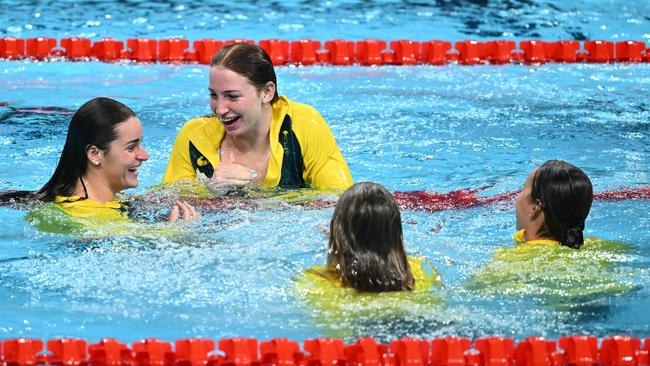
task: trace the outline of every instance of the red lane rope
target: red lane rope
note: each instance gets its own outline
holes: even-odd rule
[[[473,190],[465,189],[443,193],[423,191],[397,191],[393,194],[401,210],[433,212],[469,208],[481,205],[496,204],[512,204],[520,190],[488,196],[481,196],[477,193],[487,188]],[[227,196],[223,197],[196,199],[187,199],[190,204],[209,210],[220,211],[228,209],[262,209],[265,205],[258,200]],[[633,200],[650,200],[650,187],[625,188],[624,189],[594,192],[594,199],[608,201]],[[307,200],[290,203],[313,209],[333,208],[337,202],[328,200]]]
[[[472,207],[482,204],[482,199],[476,195],[477,190],[458,190],[445,193],[441,193],[422,191],[398,192],[393,193],[401,209],[433,212],[435,211],[459,209]]]
[[[396,40],[390,41],[371,39],[354,41],[342,39],[321,41],[308,39],[298,40],[267,39],[259,41],[259,45],[265,49],[275,65],[310,65],[314,64],[337,65],[411,65],[418,64],[441,65],[452,63],[467,65],[520,63],[529,64],[541,64],[549,62],[571,63],[650,62],[650,51],[644,41],[623,41],[589,40],[581,42],[576,40],[545,41],[541,40],[494,40],[486,41],[462,40],[454,43],[442,40],[419,41],[409,40]],[[108,37],[93,42],[87,38],[64,38],[59,41],[54,38],[39,37],[26,39],[5,37],[0,39],[0,59],[68,60],[75,61],[98,60],[108,62],[127,60],[138,62],[164,62],[209,64],[212,56],[225,45],[237,42],[257,43],[253,40],[245,39],[222,40],[210,39],[195,40],[191,43],[186,39],[174,38],[170,39],[130,38],[125,42]]]
[[[477,193],[481,190],[469,190],[465,189],[443,193],[428,192],[424,191],[396,192],[393,193],[400,207],[405,210],[411,210],[433,212],[437,211],[467,208],[487,204],[492,204],[511,203],[520,191],[515,191],[498,194],[491,196],[478,196]],[[650,187],[640,187],[638,188],[623,188],[623,189],[594,192],[594,200],[612,201],[641,199],[646,200],[650,199]]]
[[[613,201],[617,200],[640,199],[650,199],[650,187],[641,187],[637,188],[627,188],[619,190],[610,190],[606,191],[594,192],[594,198],[598,200],[606,200]]]
[[[55,365],[91,365],[95,366],[142,365],[155,365],[262,366],[342,366],[496,366],[560,366],[564,365],[587,366],[647,366],[650,338],[641,339],[624,335],[605,337],[600,341],[595,336],[581,335],[560,337],[558,341],[541,337],[530,337],[516,343],[513,338],[495,337],[478,338],[472,342],[469,338],[451,337],[431,339],[406,338],[396,339],[383,344],[370,337],[357,339],[354,343],[346,344],[339,338],[322,338],[308,339],[301,343],[284,338],[277,338],[267,341],[259,341],[254,338],[232,338],[222,339],[217,342],[219,353],[215,353],[215,341],[211,339],[179,339],[172,343],[153,338],[134,342],[131,347],[114,339],[108,338],[89,345],[85,340],[68,338],[47,340],[45,353],[43,340],[22,338],[0,341],[3,351],[4,364],[15,366],[46,364]]]
[[[443,193],[420,191],[392,192],[401,210],[433,212],[469,208],[481,205],[496,204],[512,204],[520,190],[488,196],[480,196],[476,193],[484,189],[473,190],[464,189]],[[210,198],[186,198],[188,202],[194,206],[200,207],[205,211],[219,211],[235,209],[257,210],[269,206],[262,201],[235,196],[225,196]],[[594,192],[594,199],[606,201],[637,200],[650,200],[650,187],[625,188],[624,189]],[[336,202],[332,200],[311,199],[307,198],[301,201],[288,202],[292,204],[312,209],[334,208]],[[0,193],[25,192],[29,191],[5,191]],[[21,203],[19,199],[15,203]],[[6,204],[10,201],[0,203]]]

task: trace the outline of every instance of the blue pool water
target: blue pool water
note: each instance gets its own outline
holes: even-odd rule
[[[31,2],[12,0],[2,0],[2,22],[0,26],[0,36],[32,37],[45,35],[60,38],[71,36],[97,38],[109,36],[120,39],[132,37],[149,37],[158,38],[183,37],[191,39],[212,38],[223,39],[248,38],[256,40],[268,38],[293,39],[357,39],[380,38],[425,40],[436,39],[502,38],[565,39],[648,40],[650,36],[650,3],[642,1],[637,2],[585,0],[579,2],[512,0],[507,1],[465,0],[413,1],[389,0],[372,1],[342,0],[316,2],[295,0],[266,2],[244,1],[233,3],[229,1],[206,2],[200,1],[154,1],[101,2],[66,0],[54,2]]]
[[[566,159],[588,172],[597,191],[650,185],[650,104],[647,100],[650,78],[650,65],[549,65],[533,67],[515,65],[468,67],[278,67],[279,93],[316,107],[329,123],[357,181],[379,181],[393,191],[479,189],[485,196],[519,190],[531,169],[549,159]],[[270,200],[257,210],[242,208],[206,214],[200,224],[178,237],[154,238],[131,236],[85,239],[40,232],[24,221],[25,211],[0,206],[0,339],[21,336],[45,338],[72,336],[95,340],[109,336],[128,342],[154,336],[169,340],[197,336],[215,338],[246,336],[262,338],[287,337],[298,340],[335,333],[337,324],[315,322],[309,308],[295,298],[293,280],[304,268],[324,263],[327,239],[319,228],[328,225],[333,209],[311,209]],[[268,38],[423,38],[423,29],[441,29],[435,38],[455,40],[499,30],[517,37],[566,38],[576,33],[608,39],[648,39],[648,6],[590,2],[567,6],[541,2],[511,2],[509,6],[448,1],[432,6],[391,2],[374,3],[336,2],[317,7],[311,3],[294,3],[300,10],[294,24],[288,4],[273,12],[247,5],[205,7],[198,3],[132,3],[128,11],[113,4],[87,11],[62,12],[53,6],[6,3],[0,24],[0,36],[72,35],[128,37],[135,36],[167,37]],[[408,335],[421,337],[502,335],[520,338],[533,334],[551,337],[579,333],[601,336],[622,333],[646,337],[650,330],[648,275],[650,256],[650,200],[613,201],[596,201],[587,223],[587,234],[628,243],[632,249],[614,262],[628,271],[638,290],[624,295],[603,297],[595,304],[574,309],[556,309],[534,299],[500,297],[486,298],[464,289],[463,284],[499,247],[510,246],[515,212],[507,203],[436,212],[404,211],[405,245],[410,253],[426,257],[442,272],[445,306],[395,322],[360,322],[349,336],[371,335],[384,339]],[[10,104],[0,110],[0,189],[37,189],[50,177],[60,152],[70,115],[65,113],[34,113],[30,107],[58,107],[72,110],[96,95],[114,97],[134,108],[144,124],[145,146],[152,155],[140,172],[140,188],[128,193],[142,193],[160,181],[177,131],[186,119],[208,113],[207,67],[196,65],[150,65],[0,61],[0,101]],[[259,21],[270,23],[269,33],[259,33]],[[178,14],[185,18],[176,22],[163,21]],[[536,34],[523,30],[535,23]],[[496,16],[483,19],[481,11]],[[66,7],[79,10],[76,1]]]

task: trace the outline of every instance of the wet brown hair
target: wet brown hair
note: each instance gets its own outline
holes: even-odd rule
[[[258,90],[262,90],[270,80],[276,88],[272,103],[276,102],[279,98],[277,88],[277,80],[272,61],[263,48],[257,45],[244,42],[238,42],[225,46],[214,55],[211,62],[211,67],[220,66],[232,71],[247,78]]]
[[[362,182],[354,185],[344,192],[337,202],[330,227],[329,249],[327,263],[328,271],[337,274],[345,285],[361,291],[374,292],[399,291],[411,291],[414,287],[414,281],[404,248],[401,217],[398,205],[391,193],[382,186],[376,183]]]

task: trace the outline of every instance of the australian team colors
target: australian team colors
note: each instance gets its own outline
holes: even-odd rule
[[[491,337],[475,339],[473,343],[467,338],[450,337],[433,339],[404,338],[391,341],[387,344],[379,343],[374,338],[360,338],[350,345],[337,338],[319,338],[306,340],[302,343],[284,338],[262,341],[252,338],[236,338],[222,339],[217,342],[218,352],[214,340],[197,338],[176,340],[174,344],[158,339],[147,339],[136,342],[129,346],[114,339],[103,339],[97,343],[89,344],[84,340],[64,338],[47,340],[45,350],[43,341],[39,339],[8,339],[0,341],[1,351],[0,365],[56,365],[137,366],[141,365],[227,366],[559,366],[563,365],[582,366],[649,366],[650,338],[642,339],[621,335],[604,338],[600,341],[594,336],[581,335],[561,337],[558,341],[537,337],[529,337],[517,343],[511,338]]]
[[[419,41],[409,40],[397,40],[389,41],[373,39],[355,41],[340,39],[322,41],[316,40],[294,40],[268,39],[258,41],[270,56],[274,65],[362,65],[367,66],[390,65],[413,65],[417,64],[440,65],[455,63],[463,65],[499,64],[590,63],[650,63],[650,48],[642,41],[570,40],[547,41],[539,40],[495,40],[487,41],[463,40],[454,43],[442,40]],[[125,41],[108,38],[92,41],[87,38],[66,38],[60,39],[40,37],[26,39],[6,37],[0,39],[0,59],[20,59],[85,61],[96,60],[106,62],[126,61],[152,63],[190,63],[209,64],[213,55],[226,45],[237,42],[257,43],[249,39],[236,39],[228,40],[204,39],[193,41],[178,38],[166,39],[132,38]]]

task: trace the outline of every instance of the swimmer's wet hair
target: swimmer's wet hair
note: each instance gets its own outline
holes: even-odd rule
[[[224,47],[214,55],[211,61],[211,67],[220,66],[247,78],[258,90],[263,89],[270,80],[276,86],[272,103],[276,102],[279,98],[277,88],[277,80],[272,61],[270,57],[263,48],[255,44],[251,44],[246,42],[237,42]]]
[[[90,100],[82,105],[74,114],[69,125],[65,143],[55,171],[50,179],[37,193],[39,199],[46,201],[53,201],[56,196],[71,196],[79,179],[85,174],[88,165],[87,150],[90,146],[95,146],[101,150],[108,151],[110,145],[117,137],[116,126],[131,117],[135,117],[135,113],[127,106],[116,100],[105,97],[99,97]]]
[[[414,281],[403,245],[403,237],[400,210],[392,194],[379,184],[364,182],[355,184],[343,193],[337,203],[330,226],[329,250],[327,264],[328,270],[339,275],[344,285],[349,286],[361,291],[373,292],[406,291],[414,289]]]
[[[533,202],[538,200],[544,213],[545,223],[538,234],[553,237],[565,246],[576,249],[580,248],[584,244],[583,232],[585,225],[585,221],[589,213],[593,199],[593,191],[592,184],[589,178],[582,170],[571,164],[560,160],[549,160],[536,169],[533,181],[531,196]]]

